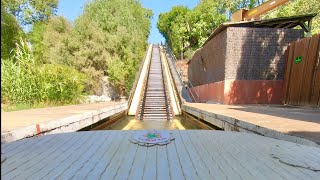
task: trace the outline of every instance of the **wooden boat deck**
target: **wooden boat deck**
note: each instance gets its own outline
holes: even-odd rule
[[[144,147],[133,144],[128,140],[135,131],[99,131],[79,132],[49,135],[22,140],[1,145],[1,178],[6,179],[129,179],[318,179],[320,175],[320,149],[315,147],[300,145],[293,143],[274,139],[252,134],[232,132],[199,130],[188,130],[186,131],[169,131],[175,139],[170,144],[163,146]]]

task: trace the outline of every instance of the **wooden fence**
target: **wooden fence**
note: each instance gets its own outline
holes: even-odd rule
[[[308,38],[304,38],[289,45],[286,52],[286,64],[284,80],[284,104],[292,105],[296,105],[309,106],[319,107],[320,103],[320,67],[319,63],[320,59],[320,33]]]

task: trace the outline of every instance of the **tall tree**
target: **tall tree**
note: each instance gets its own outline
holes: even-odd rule
[[[171,10],[171,11],[164,13],[160,13],[158,23],[157,21],[157,26],[160,32],[165,38],[169,46],[173,47],[173,51],[177,54],[181,54],[182,58],[186,47],[189,45],[188,42],[190,31],[190,29],[189,24],[187,20],[187,16],[190,10],[187,7],[183,6],[174,6]]]
[[[55,15],[57,8],[58,4],[58,0],[2,0],[2,3],[5,9],[9,11],[12,15],[16,17],[16,18],[20,24],[21,25],[25,25],[32,24],[35,22],[42,21],[46,21],[51,15]]]
[[[159,14],[159,19],[157,25],[159,30],[162,34],[165,37],[166,41],[173,50],[176,55],[181,54],[181,59],[185,58],[184,57],[184,53],[190,49],[193,50],[199,47],[216,27],[227,20],[226,15],[227,9],[230,5],[230,10],[232,4],[227,4],[220,0],[202,0],[194,9],[190,10],[186,7],[180,6],[176,6],[172,8],[169,12]]]
[[[91,21],[95,22],[100,30],[103,32],[105,46],[104,47],[108,53],[107,58],[105,58],[107,66],[105,72],[109,77],[112,83],[122,91],[124,90],[129,93],[133,82],[135,73],[138,68],[138,65],[143,56],[147,44],[146,43],[149,34],[150,26],[150,18],[153,16],[151,11],[142,7],[141,3],[137,0],[110,0],[106,1],[102,0],[96,0],[87,4],[84,10],[84,15]],[[96,55],[102,55],[100,52]]]
[[[320,33],[320,4],[319,0],[307,0],[309,1],[301,0],[293,0],[288,3],[275,9],[276,10],[271,11],[265,15],[264,16],[263,18],[268,19],[273,18],[290,16],[301,15],[306,14],[315,13],[318,15],[313,19],[312,24],[312,29],[311,34],[316,34]]]
[[[95,93],[94,89],[99,81],[99,77],[104,74],[108,76],[111,83],[121,91],[129,93],[134,80],[137,69],[146,49],[150,26],[151,11],[142,7],[141,3],[137,0],[97,0],[87,3],[84,9],[84,13],[75,20],[73,28],[68,21],[61,17],[50,18],[46,26],[41,28],[42,24],[35,24],[34,28],[35,34],[40,34],[45,29],[43,33],[43,41],[40,36],[32,35],[33,42],[38,42],[35,48],[39,50],[39,54],[44,58],[46,63],[58,63],[73,66],[79,70],[86,73],[91,79],[87,85],[87,89],[91,89]],[[41,55],[41,50],[46,52]]]
[[[58,17],[51,17],[48,21],[47,25],[45,27],[41,27],[46,30],[43,33],[43,41],[40,41],[41,44],[38,44],[35,48],[39,46],[39,50],[43,50],[43,55],[40,56],[44,57],[42,61],[45,63],[56,64],[63,64],[70,65],[70,59],[68,58],[72,58],[70,55],[68,48],[68,39],[72,29],[71,23],[67,21],[64,17],[60,16],[56,16]],[[36,51],[39,55],[42,53]],[[40,27],[38,32],[41,31]]]
[[[224,22],[227,21],[226,16],[226,9],[224,4],[219,1],[205,0],[204,0],[190,12],[188,17],[190,25],[191,33],[192,45],[197,47],[201,46],[214,29]]]
[[[11,51],[15,46],[15,43],[18,42],[20,36],[23,36],[24,34],[17,22],[14,16],[7,12],[4,8],[3,3],[1,3],[1,58],[5,58],[4,59],[8,58]]]

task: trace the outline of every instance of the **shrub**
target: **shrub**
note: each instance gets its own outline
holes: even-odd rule
[[[21,38],[19,43],[11,59],[1,59],[1,90],[2,88],[1,97],[2,101],[13,103],[30,103],[30,104],[42,102],[70,103],[78,100],[83,93],[86,76],[75,69],[69,66],[54,64],[39,65],[35,63],[29,47]]]

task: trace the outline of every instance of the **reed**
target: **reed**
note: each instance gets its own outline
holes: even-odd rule
[[[19,43],[16,44],[16,48],[12,51],[10,59],[1,59],[1,99],[2,103],[25,103],[32,104],[44,102],[47,103],[57,103],[61,104],[74,102],[80,99],[84,91],[84,85],[87,77],[72,67],[58,64],[44,64],[42,65],[35,63],[30,47],[21,37]]]

